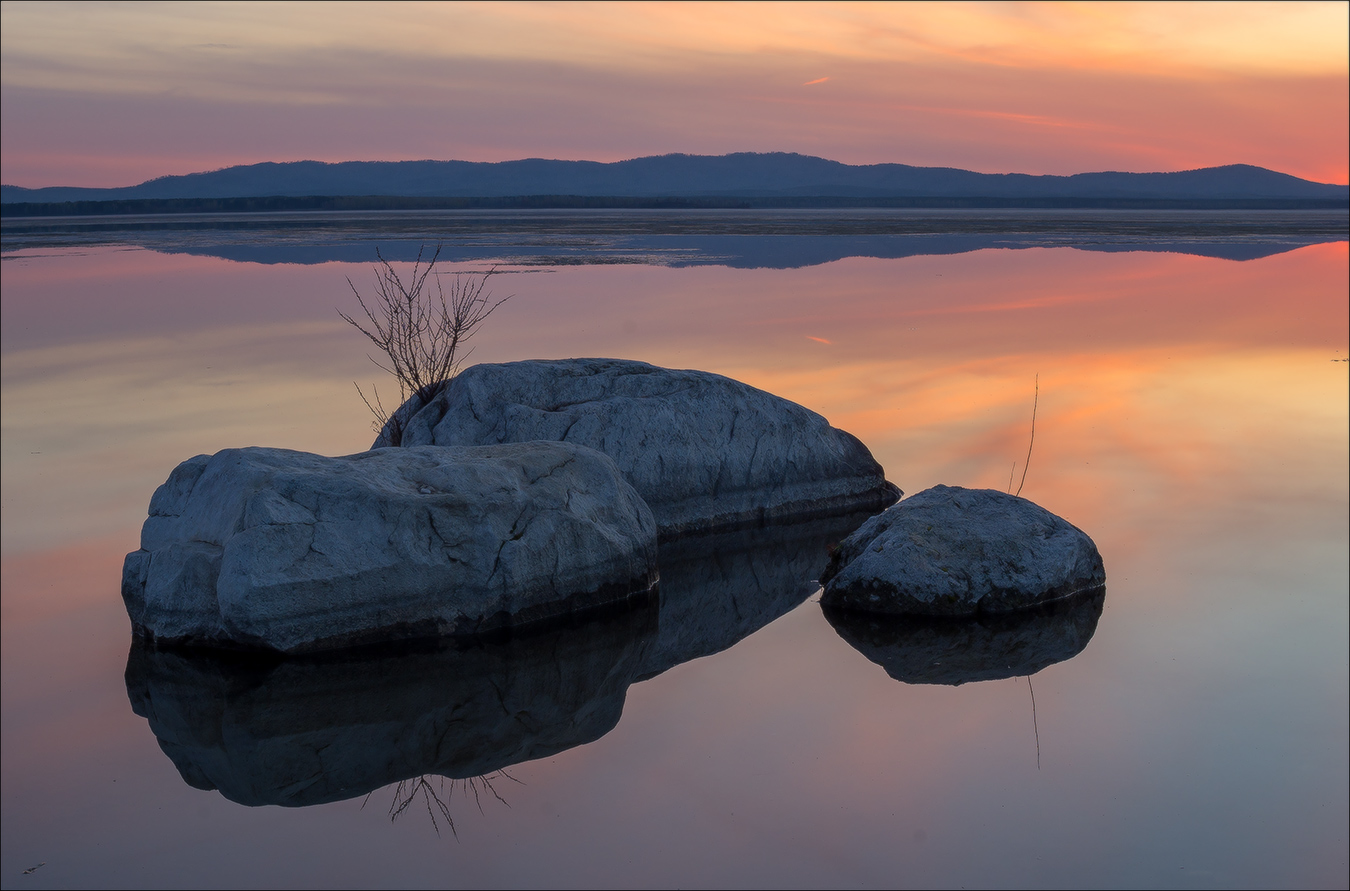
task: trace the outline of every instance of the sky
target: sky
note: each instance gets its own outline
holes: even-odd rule
[[[18,186],[126,187],[150,178],[266,161],[456,159],[492,162],[532,157],[610,161],[665,153],[798,152],[854,164],[889,162],[1000,173],[1065,174],[1103,170],[1164,171],[1247,162],[1322,182],[1350,183],[1350,3],[398,3],[38,3],[0,3],[0,181]]]

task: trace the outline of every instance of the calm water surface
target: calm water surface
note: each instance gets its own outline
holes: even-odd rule
[[[1003,489],[1026,471],[1024,494],[1090,533],[1105,558],[1107,596],[1085,613],[966,633],[921,628],[870,637],[823,614],[813,582],[834,529],[806,527],[700,542],[663,552],[664,602],[483,646],[262,669],[149,657],[134,650],[119,592],[122,556],[136,547],[150,494],[180,460],[232,446],[271,445],[337,455],[366,449],[374,434],[352,382],[381,382],[359,335],[336,318],[355,304],[345,278],[369,292],[376,230],[342,233],[344,255],[322,231],[285,254],[274,235],[156,235],[154,244],[79,231],[7,244],[3,262],[3,722],[3,887],[676,887],[1346,887],[1349,877],[1347,480],[1347,242],[1295,233],[1280,244],[1235,232],[1070,247],[1067,235],[956,253],[911,251],[893,230],[867,250],[803,233],[762,233],[750,252],[688,241],[672,252],[569,247],[566,261],[518,228],[468,245],[451,231],[448,271],[499,268],[493,291],[514,296],[482,330],[472,361],[607,355],[726,374],[806,405],[864,440],[897,485],[912,494],[937,483]],[[1071,627],[1079,652],[1047,665],[989,667],[1037,636]],[[923,646],[966,655],[991,679],[953,685],[911,669]],[[1035,446],[1025,469],[1033,397],[1039,385]],[[454,779],[423,776],[430,762]]]

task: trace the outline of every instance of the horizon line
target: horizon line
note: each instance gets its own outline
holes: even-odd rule
[[[727,158],[737,156],[770,156],[779,155],[817,160],[852,168],[892,166],[924,170],[951,170],[987,176],[1009,176],[1042,177],[1062,179],[1099,174],[1164,175],[1241,167],[1267,171],[1318,185],[1350,187],[1350,183],[1326,183],[1308,179],[1278,170],[1244,162],[1236,162],[1175,170],[1132,171],[1128,170],[1092,170],[1069,174],[1034,174],[1011,171],[995,173],[945,165],[920,165],[894,161],[854,164],[816,155],[784,151],[738,151],[719,154],[705,154],[678,152],[644,155],[612,161],[596,161],[584,158],[549,158],[537,156],[490,161],[474,161],[452,158],[430,158],[393,160],[375,159],[349,159],[338,161],[325,161],[313,158],[306,158],[283,161],[260,161],[236,163],[210,169],[177,174],[163,174],[125,186],[69,186],[65,185],[21,186],[9,183],[0,183],[0,187],[30,191],[49,189],[77,189],[89,191],[110,191],[133,188],[168,179],[207,175],[233,169],[268,165],[311,164],[338,166],[345,164],[400,164],[445,163],[493,165],[534,161],[591,164],[609,166],[644,160],[675,157],[696,158]]]

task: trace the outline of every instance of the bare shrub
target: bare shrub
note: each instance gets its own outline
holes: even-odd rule
[[[385,355],[387,364],[371,356],[372,363],[394,376],[400,385],[400,405],[416,394],[424,403],[435,397],[457,373],[471,351],[463,351],[464,344],[495,309],[510,298],[493,299],[485,287],[497,268],[481,274],[455,274],[448,290],[435,269],[441,250],[440,245],[425,263],[421,249],[406,282],[377,249],[376,292],[368,304],[349,277],[347,281],[365,315],[365,323],[339,310],[340,317],[363,333]],[[385,430],[392,445],[399,445],[406,419],[384,409],[377,388],[372,387],[373,403],[356,384],[359,395],[375,417],[375,430]],[[429,277],[434,281],[434,289],[428,286]]]

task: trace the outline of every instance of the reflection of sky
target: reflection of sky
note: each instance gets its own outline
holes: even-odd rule
[[[338,455],[366,447],[368,419],[350,381],[379,380],[358,337],[334,320],[352,301],[343,276],[366,286],[367,266],[257,267],[204,258],[98,250],[5,260],[3,390],[4,875],[47,860],[33,887],[117,874],[140,884],[191,876],[244,882],[493,883],[651,884],[655,875],[686,884],[1043,884],[1242,885],[1343,883],[1346,827],[1347,374],[1347,253],[1343,242],[1242,263],[1186,256],[1037,250],[838,263],[798,270],[586,266],[500,276],[495,291],[516,294],[483,329],[475,361],[607,354],[726,373],[812,407],[867,442],[895,482],[911,494],[937,482],[1003,488],[1025,458],[1034,379],[1040,375],[1035,444],[1024,493],[1090,532],[1104,555],[1109,580],[1105,614],[1083,654],[1035,675],[1040,771],[1025,679],[936,689],[898,684],[839,639],[810,601],[727,652],[685,664],[630,689],[623,719],[603,740],[511,771],[526,783],[456,822],[463,845],[436,845],[429,825],[384,823],[385,802],[249,812],[184,786],[119,689],[128,635],[117,591],[121,556],[133,547],[150,493],[180,459],[229,446],[268,443]]]
[[[726,373],[816,409],[869,444],[897,484],[910,493],[938,482],[1005,488],[1015,462],[1020,481],[1034,380],[1039,376],[1038,434],[1026,493],[1063,513],[1071,503],[1147,506],[1163,487],[1234,488],[1261,503],[1291,489],[1269,475],[1276,432],[1315,451],[1338,421],[1337,358],[1346,356],[1345,245],[1341,242],[1242,263],[1178,255],[1094,255],[1065,250],[991,251],[953,257],[850,261],[798,270],[732,270],[723,268],[577,267],[499,276],[494,290],[514,296],[481,332],[474,361],[609,355]],[[335,310],[354,303],[344,277],[368,286],[369,268],[347,265],[265,267],[192,257],[94,250],[72,257],[38,256],[5,261],[4,343],[6,500],[18,507],[65,499],[55,527],[107,532],[141,514],[147,493],[174,463],[199,452],[264,443],[335,455],[365,448],[369,431],[351,381],[380,381],[360,337],[337,320]],[[36,517],[30,525],[5,524],[5,547],[38,545],[50,520]],[[71,438],[66,431],[73,416],[90,435]]]

